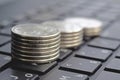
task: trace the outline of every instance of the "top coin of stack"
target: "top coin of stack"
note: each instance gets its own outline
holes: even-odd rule
[[[79,27],[76,25],[72,24],[68,22],[60,21],[48,21],[41,24],[44,25],[50,26],[48,25],[58,28],[61,33],[61,48],[72,48],[80,45],[81,43],[82,45],[83,35],[83,29]]]
[[[78,25],[79,25],[79,26],[84,28],[84,36],[88,37],[92,37],[97,36],[100,34],[102,27],[101,29],[102,25],[102,24],[103,23],[98,20],[86,18],[69,18],[64,21],[70,21],[68,22],[74,23]]]
[[[15,59],[26,62],[35,63],[47,63],[55,60],[59,57],[60,39],[60,34],[59,30],[50,26],[45,26],[38,24],[22,24],[15,26],[11,29],[12,37],[12,47],[11,52],[13,56],[13,59]]]

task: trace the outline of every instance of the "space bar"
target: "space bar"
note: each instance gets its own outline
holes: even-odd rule
[[[113,24],[101,34],[101,37],[104,37],[113,39],[120,40],[120,23],[118,22],[116,22]]]

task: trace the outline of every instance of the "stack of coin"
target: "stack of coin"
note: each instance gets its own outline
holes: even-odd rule
[[[90,37],[99,36],[101,32],[102,28],[102,22],[94,19],[86,19],[85,23],[81,24],[84,28],[84,32],[86,37]]]
[[[73,48],[79,46],[81,43],[82,45],[83,37],[83,28],[81,28],[74,24],[68,23],[70,22],[60,21],[48,21],[41,24],[44,25],[50,26],[48,25],[58,28],[61,33],[61,48]]]
[[[59,57],[60,47],[60,31],[57,29],[50,26],[44,26],[39,24],[35,24],[29,23],[31,24],[21,24],[16,26],[11,29],[12,37],[12,46],[11,51],[13,58],[13,59],[25,62],[32,63],[48,63],[55,60]]]
[[[92,37],[97,36],[100,34],[102,27],[101,29],[102,25],[102,22],[94,19],[86,18],[67,18],[69,19],[65,19],[65,21],[69,21],[68,22],[76,24],[81,27],[84,28],[84,36],[88,37]]]

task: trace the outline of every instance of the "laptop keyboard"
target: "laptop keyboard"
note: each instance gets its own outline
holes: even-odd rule
[[[48,0],[40,0],[42,1],[35,0],[34,5],[33,7],[32,3],[32,0],[24,0],[24,3],[22,3],[22,0],[17,2],[21,3],[19,4],[18,5],[16,1],[14,6],[12,3],[8,6],[4,7],[7,8],[11,5],[11,10],[9,10],[9,15],[7,10],[1,10],[1,13],[7,12],[5,13],[7,13],[5,17],[1,14],[0,17],[1,17],[0,22],[0,76],[1,80],[120,80],[120,35],[119,37],[120,31],[120,1],[118,0]],[[11,27],[17,24],[33,22],[35,23],[39,23],[50,20],[60,20],[69,17],[83,17],[94,18],[102,21],[103,23],[103,29],[101,34],[97,37],[87,40],[89,41],[84,41],[84,42],[81,46],[73,48],[74,49],[62,49],[60,53],[60,57],[55,61],[51,63],[47,64],[26,64],[22,62],[18,62],[12,61],[11,56],[11,30],[10,32]],[[2,19],[3,17],[6,19]],[[17,10],[15,7],[16,6]],[[27,8],[29,7],[30,9]]]

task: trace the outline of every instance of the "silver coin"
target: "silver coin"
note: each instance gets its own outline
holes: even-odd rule
[[[12,47],[16,48],[20,50],[30,51],[34,52],[32,51],[42,51],[42,52],[47,50],[51,50],[59,47],[60,45],[60,43],[57,44],[53,46],[47,47],[36,48],[32,48],[23,46],[15,45],[17,44],[12,43]]]
[[[60,28],[61,30],[60,29],[61,33],[75,33],[80,32],[84,29],[82,28],[81,28],[78,26],[74,24],[69,23],[65,23],[65,25]]]
[[[68,39],[71,38],[69,39],[74,38],[80,37],[78,38],[83,38],[84,35],[82,34],[74,36],[73,35],[65,36],[61,36],[61,39]]]
[[[43,25],[49,25],[47,26],[52,25],[54,28],[55,26],[58,30],[59,28],[59,31],[62,33],[75,33],[83,30],[83,28],[81,28],[74,24],[64,21],[46,21],[48,22],[44,22]]]
[[[61,38],[61,41],[70,41],[75,40],[79,40],[83,39],[83,35],[82,37],[78,36],[74,36],[76,37],[71,37]]]
[[[12,40],[12,43],[20,46],[25,46],[26,47],[33,48],[34,46],[34,48],[47,47],[53,46],[60,43],[61,40],[59,39],[55,41],[50,43],[44,43],[40,44],[42,43],[37,44],[33,44],[21,42],[20,41]]]
[[[56,60],[59,56],[59,54],[56,56],[48,59],[36,60],[26,59],[17,57],[13,55],[12,54],[14,60],[14,57],[16,59],[24,62],[35,63],[49,63]]]
[[[61,48],[73,48],[81,45],[83,42],[81,42],[83,41],[71,44],[61,44]]]
[[[36,40],[37,41],[41,40],[39,41],[49,40],[50,39],[51,40],[55,38],[55,39],[61,36],[61,34],[56,35],[54,36],[43,38],[33,38],[23,37],[13,34],[12,33],[12,38],[17,39],[19,39],[25,41],[23,40],[27,41],[25,40],[34,41]]]
[[[27,38],[30,39],[28,38],[33,39],[46,38],[52,37],[57,35],[60,34],[59,30],[53,27],[49,26],[43,26],[39,24],[22,24],[20,25],[14,26],[11,30],[12,34],[16,35],[17,36],[24,37],[22,38]]]
[[[79,36],[83,35],[83,31],[82,33],[78,33],[74,34],[75,33],[69,34],[61,34],[61,37],[72,37]]]
[[[59,51],[57,51],[53,53],[48,55],[35,56],[30,55],[20,54],[15,52],[11,53],[15,56],[20,57],[27,59],[46,59],[51,58],[59,54]]]
[[[21,54],[30,55],[36,56],[47,55],[51,54],[57,51],[59,51],[60,47],[57,47],[57,48],[45,51],[32,51],[34,52],[24,50],[20,50],[13,47],[12,46],[11,53],[14,52]]]
[[[18,41],[23,43],[34,44],[45,44],[53,42],[57,40],[60,40],[61,35],[60,37],[60,35],[54,38],[41,40],[32,40],[20,38],[17,38],[12,36],[12,40]]]
[[[82,39],[79,39],[75,40],[71,40],[65,41],[61,41],[61,44],[70,44],[77,43],[81,41],[82,41]]]

